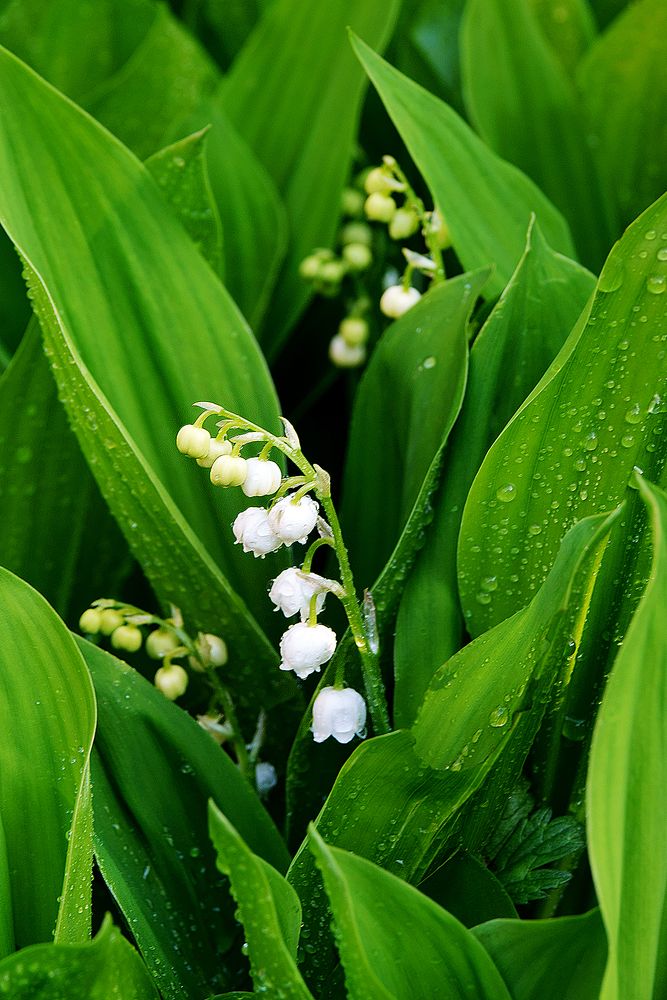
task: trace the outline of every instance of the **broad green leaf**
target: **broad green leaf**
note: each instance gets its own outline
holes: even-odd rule
[[[664,831],[667,820],[667,767],[665,757],[667,706],[667,651],[663,623],[663,611],[667,597],[667,495],[638,476],[639,493],[649,509],[653,541],[653,565],[645,594],[633,619],[611,673],[600,708],[591,750],[587,802],[590,858],[595,884],[609,943],[609,956],[600,997],[604,1000],[619,1000],[629,996],[642,1000],[658,997],[663,992],[667,970],[667,952],[665,936],[665,908],[667,897],[667,855],[664,848]]]
[[[160,188],[165,199],[170,205],[204,258],[218,274],[222,274],[222,233],[219,215],[211,190],[206,157],[206,131],[202,130],[157,152],[146,161],[146,165]]]
[[[101,929],[92,942],[78,945],[61,945],[43,944],[33,945],[0,962],[0,995],[11,996],[12,1000],[157,1000],[158,994],[141,959],[107,916]]]
[[[0,13],[0,43],[11,50],[59,89],[77,100],[121,67],[149,29],[159,9],[153,0],[60,0],[56,3],[45,4],[40,0],[6,0]]]
[[[7,372],[0,378],[0,549],[3,565],[33,586],[45,597],[61,617],[75,623],[85,607],[104,591],[112,592],[127,568],[124,541],[104,504],[56,395],[55,383],[42,349],[38,324],[33,320]],[[75,524],[71,515],[75,505],[77,514]]]
[[[460,75],[459,29],[466,0],[422,0],[417,4],[403,5],[391,48],[390,59],[402,73],[445,101],[459,113],[464,114]]]
[[[345,471],[341,518],[358,584],[362,588],[378,578],[426,484],[432,492],[435,468],[440,468],[444,445],[461,405],[467,372],[468,320],[489,272],[483,271],[450,280],[435,288],[384,333],[372,356],[355,399]]]
[[[489,953],[504,980],[513,1000],[590,1000],[598,996],[606,957],[606,938],[598,909],[583,915],[545,920],[494,920],[474,928],[473,933]]]
[[[484,144],[452,109],[395,70],[358,38],[352,37],[353,46],[447,222],[457,254],[467,271],[494,262],[496,269],[485,291],[490,296],[499,294],[507,283],[524,249],[526,229],[532,212],[552,249],[574,256],[572,243],[565,221],[534,183],[516,168],[500,159]]]
[[[0,878],[4,882],[8,873],[8,892],[0,897],[3,953],[31,944],[52,940],[55,928],[58,941],[69,943],[85,941],[90,933],[90,902],[92,859],[88,766],[96,718],[95,698],[86,666],[65,626],[39,594],[5,569],[0,569],[0,774],[0,827],[4,834],[4,856],[0,862]]]
[[[631,4],[632,0],[590,0],[591,6],[597,21],[600,28],[604,28],[612,21],[627,7]]]
[[[368,997],[406,1000],[416,996],[439,996],[460,1000],[510,1000],[510,995],[488,954],[461,923],[414,888],[362,858],[327,844],[312,826],[310,833],[310,847],[321,871],[334,916],[334,927],[345,973],[347,995],[353,1000],[364,1000]]]
[[[254,793],[225,752],[182,710],[170,702],[136,672],[99,648],[79,639],[95,685],[99,709],[99,721],[92,772],[95,816],[95,849],[100,870],[123,911],[142,954],[166,997],[197,996],[212,988],[223,989],[230,985],[225,955],[236,933],[229,892],[217,875],[207,827],[207,801],[215,797],[251,848],[277,867],[284,870],[289,860],[280,836]]]
[[[604,197],[587,140],[587,127],[582,109],[573,85],[546,41],[531,10],[530,0],[513,0],[510,6],[500,0],[468,0],[461,33],[462,71],[466,104],[471,120],[482,137],[496,153],[517,166],[533,179],[567,219],[581,259],[597,272],[617,233],[617,226]]]
[[[667,114],[667,82],[664,71],[667,54],[667,8],[661,0],[640,0],[629,7],[592,46],[579,68],[578,79],[589,121],[589,132],[600,175],[610,198],[615,202],[623,224],[627,224],[667,189],[667,129],[664,124]]]
[[[530,711],[540,686],[550,688],[571,657],[570,638],[577,645],[590,598],[590,592],[612,522],[619,516],[617,511],[610,516],[596,515],[578,522],[566,535],[549,575],[531,603],[523,610],[481,635],[458,652],[437,671],[427,691],[414,727],[417,755],[432,767],[457,771],[479,766],[488,754],[493,754],[502,736],[522,711]],[[538,702],[535,711],[544,709]]]
[[[396,687],[393,699],[396,725],[411,724],[434,671],[460,647],[464,633],[456,575],[456,547],[464,504],[475,475],[491,443],[530,392],[558,352],[593,289],[595,280],[584,268],[549,248],[536,224],[530,223],[525,252],[502,296],[475,340],[471,353],[469,375],[461,413],[454,427],[445,457],[442,484],[433,499],[434,519],[402,595],[396,630],[395,653]],[[493,572],[489,573],[480,592],[483,598],[494,590]]]
[[[469,853],[459,853],[419,884],[419,890],[447,910],[467,927],[498,918],[514,918],[517,914],[511,899],[502,884],[494,874],[480,859]]]
[[[597,27],[588,0],[529,0],[530,7],[536,18],[544,36],[567,72],[571,75],[581,58],[595,38]]]
[[[365,87],[364,78],[349,49],[345,28],[350,25],[381,50],[390,37],[398,10],[397,0],[333,0],[320,4],[304,4],[299,0],[274,0],[235,60],[220,90],[221,104],[240,133],[269,172],[285,202],[291,233],[288,255],[266,320],[264,341],[270,358],[276,354],[310,297],[310,288],[298,275],[299,262],[316,247],[331,245],[340,216],[340,196],[350,169],[361,101]]]
[[[290,1000],[306,1000],[311,996],[297,968],[296,954],[301,923],[301,908],[298,897],[287,881],[272,867],[254,854],[220,809],[211,801],[209,807],[210,834],[218,856],[218,868],[230,878],[232,891],[239,908],[239,916],[244,928],[253,979],[257,992],[268,993]]]
[[[4,223],[32,270],[31,284],[62,397],[104,495],[161,596],[181,604],[196,626],[203,613],[209,620],[208,630],[244,634],[245,657],[268,664],[275,656],[214,563],[221,567],[246,598],[264,594],[269,569],[240,553],[227,526],[243,503],[236,491],[212,490],[205,473],[175,451],[173,432],[191,416],[191,401],[215,395],[224,404],[270,428],[279,428],[274,388],[255,342],[229,297],[165,206],[150,176],[121,145],[7,53],[0,57],[0,83],[9,103],[0,134],[0,167],[5,179],[0,207]],[[268,603],[262,598],[256,606],[270,621]],[[30,168],[36,154],[42,159],[38,173]],[[267,688],[284,684],[268,677]]]
[[[130,148],[142,158],[192,132],[211,126],[207,141],[207,159],[210,183],[222,224],[225,280],[228,290],[251,325],[258,325],[266,308],[285,252],[286,238],[285,213],[270,177],[231,124],[213,95],[221,75],[197,44],[170,14],[166,7],[160,7],[151,29],[123,68],[87,99],[87,108]]]
[[[660,237],[667,232],[667,197],[663,197],[633,224],[615,246],[601,274],[593,302],[584,311],[556,360],[488,453],[472,487],[463,516],[459,547],[459,583],[467,627],[476,636],[524,606],[544,580],[565,532],[577,519],[620,503],[635,465],[656,478],[664,461],[664,400],[667,387],[662,336],[667,286],[667,242]],[[496,577],[496,588],[481,603],[476,596],[485,592],[484,580]]]
[[[263,12],[269,5],[272,0],[226,0],[224,7],[215,0],[190,0],[181,10],[180,15],[191,31],[197,35],[223,69],[227,69],[242,46]]]

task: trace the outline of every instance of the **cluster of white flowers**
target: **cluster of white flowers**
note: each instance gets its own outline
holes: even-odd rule
[[[179,430],[176,441],[178,450],[209,470],[213,485],[241,488],[246,497],[272,496],[269,507],[251,506],[239,513],[231,526],[235,539],[247,553],[262,558],[284,546],[306,543],[316,527],[321,537],[330,542],[333,536],[330,527],[322,520],[318,503],[308,492],[316,487],[316,479],[297,478],[295,492],[285,492],[296,480],[283,480],[281,467],[266,456],[279,440],[256,428],[229,441],[225,436],[236,420],[229,418],[220,423],[220,433],[213,439],[202,423],[213,413],[226,412],[211,404],[200,404],[205,411],[195,424],[187,424]],[[298,615],[301,620],[287,628],[280,641],[280,670],[293,672],[302,680],[317,672],[333,658],[337,644],[336,634],[331,628],[317,621],[329,592],[345,597],[341,583],[310,572],[310,560],[321,540],[315,543],[302,568],[292,567],[281,572],[272,582],[268,594],[276,609],[289,618]],[[364,733],[366,710],[363,698],[354,690],[325,687],[315,699],[313,713],[313,734],[318,743],[331,736],[344,743]],[[293,427],[285,421],[287,436],[284,440],[292,457],[301,453]],[[240,452],[246,444],[262,441],[264,447],[260,457],[244,458]],[[204,724],[219,738],[224,736],[217,721],[206,718]],[[207,660],[215,659],[215,649],[207,649]],[[319,469],[317,475],[327,476]]]

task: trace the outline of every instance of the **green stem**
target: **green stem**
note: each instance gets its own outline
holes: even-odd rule
[[[240,772],[249,782],[253,783],[254,773],[254,768],[250,759],[231,697],[228,691],[220,681],[214,670],[209,670],[207,675],[216,695],[218,701],[223,710],[225,720],[231,725],[233,732],[231,742],[235,752]]]
[[[431,284],[438,284],[446,279],[443,256],[437,241],[437,235],[432,229],[430,221],[430,214],[426,211],[423,201],[418,197],[401,168],[392,156],[384,159],[399,181],[404,184],[406,201],[413,207],[419,217],[422,228],[422,232],[430,254],[436,266]]]

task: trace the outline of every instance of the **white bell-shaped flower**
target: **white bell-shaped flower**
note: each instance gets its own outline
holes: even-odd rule
[[[317,614],[322,610],[327,593],[331,587],[332,582],[314,573],[306,573],[294,567],[290,567],[279,574],[273,583],[269,591],[269,597],[275,606],[275,610],[280,610],[288,618],[300,613],[302,621],[308,617],[312,598],[317,595],[316,608]]]
[[[242,488],[245,495],[249,497],[274,495],[280,487],[282,480],[282,472],[277,463],[257,457],[248,459],[246,463],[246,476]]]
[[[155,686],[170,700],[175,700],[185,693],[188,685],[188,675],[186,670],[178,664],[172,663],[158,669],[155,675],[154,682]]]
[[[220,486],[242,486],[245,480],[247,471],[247,461],[241,456],[237,456],[227,454],[221,456],[215,460],[210,470],[210,478],[213,485]]]
[[[365,734],[366,716],[366,707],[363,697],[352,688],[337,689],[325,686],[318,694],[313,705],[313,722],[312,729],[314,741],[320,743],[332,736],[339,742],[345,744],[350,742],[355,735],[363,738]]]
[[[176,440],[177,449],[183,454],[197,459],[202,458],[207,455],[210,447],[211,437],[208,431],[202,427],[197,427],[192,424],[188,424],[180,428]]]
[[[336,633],[327,626],[320,624],[311,625],[306,622],[300,622],[290,627],[283,635],[280,642],[280,651],[282,659],[280,669],[286,671],[293,670],[300,679],[304,679],[314,672],[319,672],[322,665],[330,660],[336,650]]]
[[[226,440],[219,440],[213,437],[210,441],[208,453],[203,457],[197,459],[197,464],[201,467],[210,469],[216,460],[220,457],[230,455],[232,451],[232,446],[230,442]]]
[[[421,297],[421,293],[416,288],[412,287],[405,288],[401,285],[392,285],[385,290],[380,300],[380,309],[383,314],[390,318],[397,318],[401,316],[415,305]]]
[[[243,552],[251,552],[257,557],[263,557],[281,547],[283,541],[272,529],[265,509],[261,507],[252,507],[238,514],[234,522],[232,529],[237,543],[243,545]]]
[[[352,368],[360,366],[366,359],[366,349],[365,344],[350,345],[341,334],[336,334],[329,343],[329,358],[336,367],[343,368]]]
[[[319,507],[316,501],[307,495],[296,501],[289,495],[278,501],[271,509],[268,514],[269,527],[284,544],[289,545],[295,542],[304,543],[317,522]]]

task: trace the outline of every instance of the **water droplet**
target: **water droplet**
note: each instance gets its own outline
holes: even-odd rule
[[[618,255],[608,257],[604,266],[598,282],[598,287],[600,291],[607,293],[615,291],[622,285],[624,277],[624,266],[622,261]]]
[[[663,261],[667,261],[667,248],[663,248],[665,247],[659,249],[656,256],[658,260]]]
[[[491,592],[496,590],[498,586],[497,576],[489,576],[482,579],[481,584],[481,588],[487,592]]]
[[[499,501],[506,503],[513,501],[517,494],[516,486],[510,482],[498,488],[496,496]]]
[[[636,424],[640,423],[641,419],[641,409],[639,404],[634,404],[626,413],[624,418],[627,423],[632,424]]]
[[[655,230],[650,230],[645,233],[645,239],[649,241],[654,241],[657,235],[657,234]]]
[[[646,285],[648,291],[653,294],[663,294],[667,289],[667,277],[664,275],[652,275],[647,278]]]
[[[432,369],[437,364],[437,360],[434,356],[430,356],[425,358],[423,362],[423,369]]]
[[[593,451],[597,448],[598,444],[598,440],[597,436],[595,432],[591,431],[584,440],[583,444],[584,448],[588,451]]]
[[[574,463],[575,470],[582,472],[586,470],[587,466],[586,461],[584,457],[579,457]]]
[[[495,728],[501,728],[507,724],[509,717],[508,709],[504,706],[499,706],[491,712],[489,716],[489,724]]]
[[[624,435],[621,439],[621,445],[626,448],[630,448],[635,444],[635,439],[633,435]]]
[[[657,393],[652,399],[649,404],[648,409],[648,414],[655,414],[656,412],[660,412],[662,401],[661,397]]]
[[[492,599],[490,594],[483,591],[479,591],[476,596],[477,602],[482,605],[486,605],[490,604]]]
[[[533,524],[529,526],[528,531],[530,535],[535,536],[540,534],[543,528],[538,524]]]

